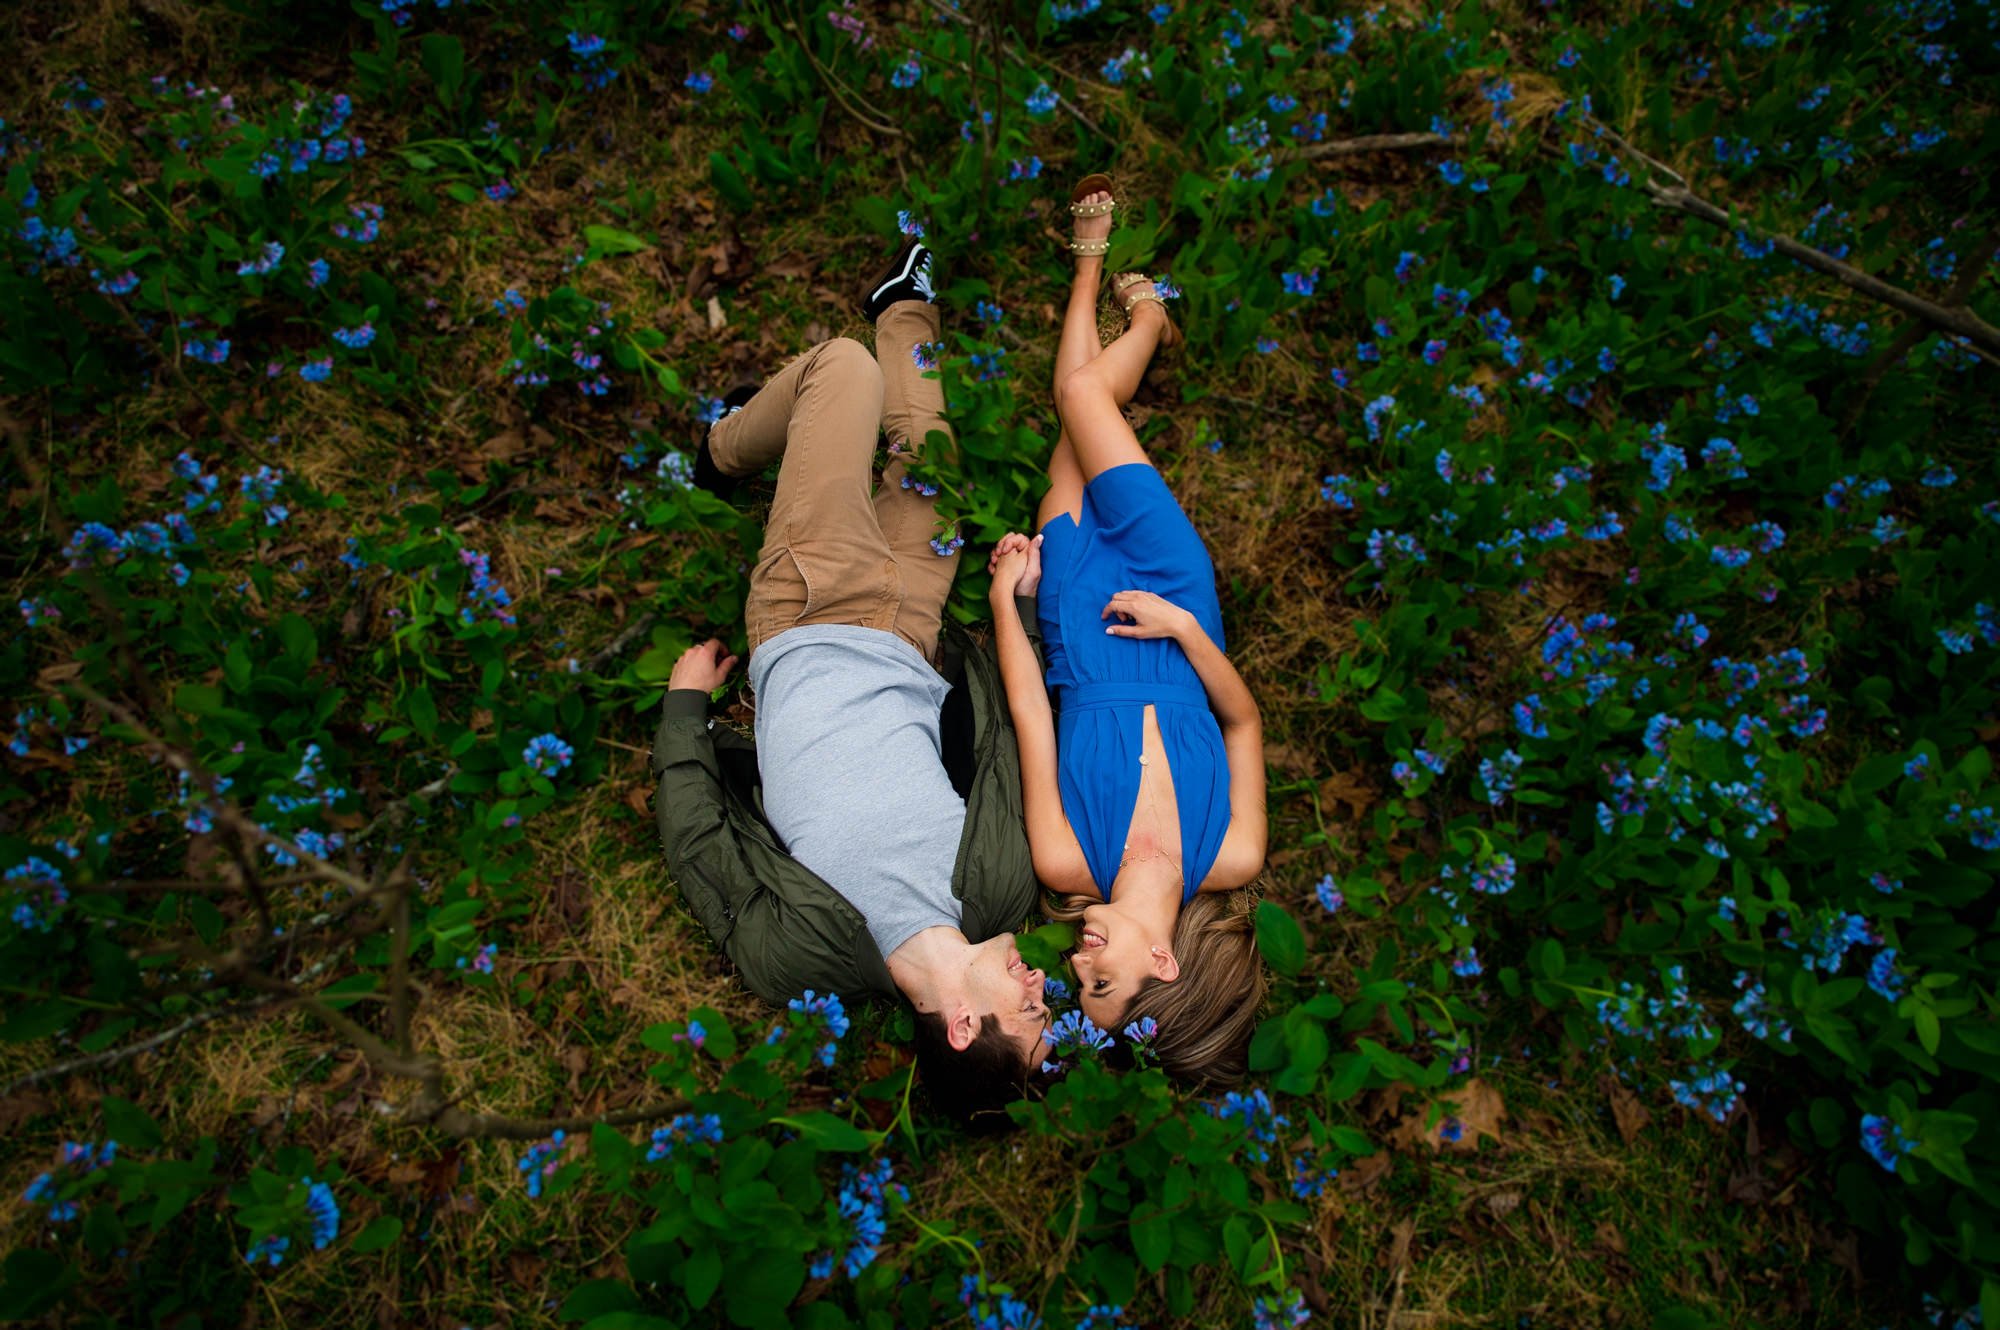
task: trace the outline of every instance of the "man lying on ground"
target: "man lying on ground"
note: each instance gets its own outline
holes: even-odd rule
[[[709,694],[726,680],[736,659],[715,639],[690,648],[674,667],[654,747],[659,828],[670,867],[693,912],[762,998],[779,1005],[809,989],[849,996],[900,995],[915,1008],[919,1075],[938,1107],[963,1120],[1018,1098],[1044,1055],[1044,973],[1023,963],[1010,930],[1031,914],[1038,890],[1023,824],[1018,751],[993,655],[941,621],[958,562],[957,542],[937,543],[932,501],[905,477],[927,445],[950,446],[941,385],[918,368],[919,347],[942,337],[929,279],[931,252],[912,238],[871,285],[863,309],[877,323],[876,356],[851,339],[833,338],[800,356],[713,426],[697,460],[696,482],[723,494],[777,460],[781,468],[746,606],[750,682],[756,696],[755,746],[706,718]],[[896,445],[878,486],[872,474],[878,431]]]

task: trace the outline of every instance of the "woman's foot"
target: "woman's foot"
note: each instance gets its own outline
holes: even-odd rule
[[[1166,312],[1164,301],[1153,279],[1142,273],[1121,273],[1112,279],[1112,295],[1135,327],[1143,317],[1157,316],[1164,325],[1159,333],[1158,349],[1164,351],[1176,349],[1182,342],[1181,333]]]
[[[1071,195],[1070,210],[1075,218],[1070,249],[1082,261],[1095,258],[1100,260],[1109,248],[1108,241],[1115,201],[1110,178],[1102,173],[1093,173],[1080,180]]]

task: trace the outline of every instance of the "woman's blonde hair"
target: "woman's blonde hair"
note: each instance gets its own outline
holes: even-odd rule
[[[1241,1079],[1247,1070],[1248,1048],[1267,986],[1257,955],[1252,918],[1255,898],[1248,888],[1223,892],[1202,892],[1183,905],[1174,927],[1173,950],[1182,974],[1174,983],[1151,977],[1141,983],[1123,1017],[1126,1024],[1150,1015],[1158,1026],[1150,1046],[1166,1070],[1179,1081],[1230,1086]],[[1053,919],[1077,924],[1087,907],[1101,903],[1096,896],[1069,895],[1049,909]]]

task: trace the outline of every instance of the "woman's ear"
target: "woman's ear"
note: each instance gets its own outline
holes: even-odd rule
[[[1154,974],[1164,982],[1175,982],[1180,974],[1180,967],[1177,958],[1169,951],[1163,948],[1154,947],[1150,957]]]

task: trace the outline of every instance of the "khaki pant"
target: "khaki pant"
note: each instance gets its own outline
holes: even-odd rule
[[[937,555],[930,542],[938,532],[934,501],[903,487],[904,457],[921,455],[929,431],[944,430],[942,386],[917,368],[913,353],[918,343],[940,340],[942,327],[935,305],[903,300],[885,310],[878,321],[875,356],[851,338],[830,339],[793,360],[737,412],[714,424],[708,439],[713,460],[727,475],[749,476],[783,458],[760,557],[751,577],[746,614],[750,650],[787,628],[813,624],[850,624],[894,632],[935,664],[941,618],[960,557]],[[872,464],[879,431],[902,448],[875,485]]]

